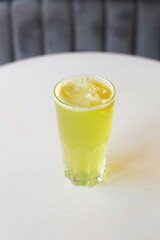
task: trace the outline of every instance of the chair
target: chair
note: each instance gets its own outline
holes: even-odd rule
[[[160,59],[160,0],[84,0],[11,0],[5,1],[0,0],[0,64],[4,64],[13,61],[44,54],[72,51],[105,51],[132,54],[143,56],[155,59]]]

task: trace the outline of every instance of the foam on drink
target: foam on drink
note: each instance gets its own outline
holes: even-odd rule
[[[111,87],[107,81],[107,83],[99,78],[94,77],[94,78],[90,76],[90,77],[85,76],[77,77],[76,76],[69,79],[62,81],[59,85],[56,93],[59,99],[65,103],[75,106],[82,107],[88,107],[100,105],[105,103],[112,98],[113,94],[112,84]]]

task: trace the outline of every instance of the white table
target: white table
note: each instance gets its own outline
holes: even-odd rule
[[[160,235],[160,105],[160,62],[126,55],[99,53],[69,53],[35,58],[7,65],[0,68],[0,240],[7,240],[115,240],[160,240]],[[64,178],[53,97],[53,85],[63,77],[80,73],[91,74],[97,74],[108,78],[115,84],[117,91],[108,155],[109,161],[105,181],[91,188],[74,186],[68,179]]]

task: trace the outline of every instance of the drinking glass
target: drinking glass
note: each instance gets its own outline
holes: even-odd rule
[[[114,104],[115,94],[115,88],[113,84],[108,80],[102,77],[98,76],[79,75],[77,76],[67,77],[56,84],[54,88],[54,94],[56,109],[59,132],[63,158],[65,176],[69,178],[75,185],[91,186],[97,183],[102,181],[106,164],[106,151],[111,129],[112,117]],[[59,98],[58,93],[60,86],[66,82],[76,78],[83,78],[92,79],[98,81],[103,82],[111,89],[112,95],[110,99],[106,102],[100,105],[87,107],[74,106],[70,104],[64,102]]]

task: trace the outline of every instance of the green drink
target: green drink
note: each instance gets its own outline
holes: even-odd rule
[[[97,76],[85,76],[81,76],[69,77],[59,82],[55,87],[54,92],[58,124],[64,164],[65,174],[74,184],[79,185],[91,186],[102,180],[106,162],[106,150],[111,128],[112,117],[115,93],[115,87],[107,80]]]

